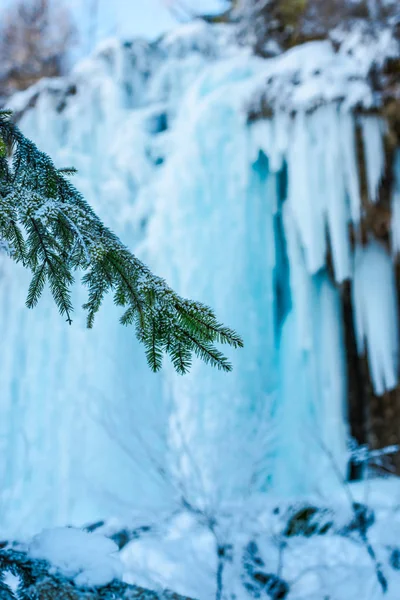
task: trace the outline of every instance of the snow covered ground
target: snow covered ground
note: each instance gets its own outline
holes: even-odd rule
[[[224,547],[222,584],[223,598],[247,599],[268,596],[262,588],[263,579],[258,573],[278,576],[289,585],[287,600],[376,600],[383,598],[397,600],[400,581],[400,483],[396,477],[385,480],[371,480],[344,487],[332,498],[314,497],[299,499],[277,505],[277,500],[262,496],[241,506],[226,508],[218,514],[196,515],[188,512],[179,514],[166,526],[128,544],[121,552],[127,581],[150,587],[158,584],[202,600],[210,600],[216,597],[218,562],[218,547]],[[320,507],[321,512],[303,526],[305,535],[288,535],[288,524],[292,515],[306,507]],[[372,560],[366,544],[355,527],[355,514],[351,503],[358,503],[368,507],[367,539],[376,554],[376,561]],[[378,563],[388,583],[388,591],[384,595],[375,573]],[[319,524],[315,529],[321,534],[310,534],[310,522]],[[210,526],[209,516],[216,520]]]
[[[74,581],[77,587],[94,589],[122,578],[127,583],[162,593],[165,588],[198,600],[250,600],[254,598],[268,598],[275,600],[397,600],[400,583],[400,479],[391,477],[387,479],[375,479],[339,487],[339,491],[328,499],[317,496],[283,501],[263,495],[241,504],[226,506],[220,511],[184,509],[166,518],[157,518],[137,535],[132,535],[138,522],[124,523],[115,519],[100,525],[94,533],[71,528],[47,529],[19,548],[27,548],[29,558],[49,561],[53,568],[49,571]],[[121,551],[110,536],[122,546]],[[13,578],[8,577],[10,585],[14,584]]]

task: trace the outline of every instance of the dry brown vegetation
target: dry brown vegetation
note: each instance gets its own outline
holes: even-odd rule
[[[70,15],[67,9],[53,0],[19,0],[3,13],[0,26],[0,96],[6,96],[16,91],[24,90],[43,77],[53,77],[62,74],[67,54],[75,38],[75,29]]]

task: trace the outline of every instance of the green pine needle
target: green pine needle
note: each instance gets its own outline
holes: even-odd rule
[[[75,174],[75,168],[57,169],[49,157],[28,140],[12,122],[8,111],[0,111],[0,240],[8,244],[10,257],[32,271],[32,278],[28,291],[26,303],[29,308],[36,306],[47,283],[60,313],[71,324],[73,310],[71,294],[75,270],[84,271],[82,281],[88,290],[88,300],[84,306],[87,311],[87,326],[91,327],[106,295],[111,292],[115,304],[124,310],[120,320],[123,325],[133,326],[137,337],[144,344],[147,360],[153,372],[161,369],[164,355],[168,354],[176,371],[183,374],[191,368],[193,354],[209,365],[228,372],[232,366],[214,344],[227,344],[235,348],[242,347],[243,341],[234,331],[219,323],[211,309],[203,304],[181,298],[160,278],[156,276],[128,250],[114,233],[106,227],[66,177]]]

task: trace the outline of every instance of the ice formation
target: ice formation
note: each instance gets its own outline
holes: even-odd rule
[[[373,384],[378,394],[397,384],[398,357],[393,257],[372,240],[364,249],[355,235],[355,251],[349,240],[349,225],[357,233],[363,211],[356,146],[356,131],[362,131],[370,203],[374,202],[384,167],[382,120],[368,112],[375,101],[357,52],[335,51],[329,41],[308,43],[270,60],[257,59],[235,45],[231,28],[197,23],[183,28],[153,44],[108,42],[64,80],[44,81],[13,99],[10,107],[19,113],[21,129],[51,155],[59,166],[75,165],[80,172],[74,181],[100,214],[144,260],[182,294],[212,304],[220,319],[244,334],[245,350],[232,354],[233,374],[226,376],[196,362],[189,377],[179,378],[168,367],[159,378],[149,372],[132,332],[117,325],[117,316],[110,302],[103,309],[94,331],[87,332],[80,312],[69,329],[46,297],[32,315],[23,307],[28,278],[5,259],[1,262],[0,317],[4,354],[0,369],[2,414],[0,442],[2,453],[0,530],[15,532],[103,516],[124,508],[159,507],[178,496],[198,505],[214,507],[258,491],[289,495],[331,488],[338,481],[331,460],[346,474],[346,369],[339,285],[354,278],[354,311],[360,352],[368,350]],[[250,124],[247,115],[261,106],[269,108],[262,119]],[[400,250],[399,218],[392,227],[393,250]],[[393,200],[393,214],[400,214],[399,185]],[[82,304],[83,290],[76,289],[76,304]]]
[[[393,250],[395,254],[400,252],[400,150],[398,150],[395,159],[395,181],[394,192],[392,202],[392,211],[393,215],[392,220],[392,242]]]
[[[353,289],[357,340],[360,354],[364,353],[366,343],[372,377],[376,392],[381,395],[387,390],[392,389],[396,386],[397,382],[399,351],[398,342],[398,309],[396,287],[393,265],[390,255],[376,242],[372,242],[365,248],[357,248],[355,255],[355,268]]]

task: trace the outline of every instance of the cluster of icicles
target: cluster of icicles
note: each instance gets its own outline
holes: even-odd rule
[[[369,202],[376,203],[385,166],[384,138],[386,127],[384,120],[374,115],[355,116],[351,111],[341,111],[338,104],[333,103],[322,107],[309,114],[300,112],[293,116],[283,113],[275,115],[274,119],[257,121],[251,126],[255,156],[261,149],[269,159],[269,169],[277,174],[285,164],[288,174],[287,198],[284,204],[284,218],[292,273],[291,278],[299,303],[307,301],[302,273],[315,274],[326,266],[327,253],[330,248],[335,279],[338,284],[352,279],[352,295],[357,344],[360,355],[367,353],[371,375],[376,394],[380,395],[396,386],[398,379],[399,355],[398,304],[395,275],[396,256],[400,250],[400,150],[396,154],[394,167],[395,179],[392,200],[391,251],[371,236],[366,245],[359,242],[352,244],[349,234],[350,223],[357,236],[363,214],[359,168],[357,155],[356,126],[361,130]]]

